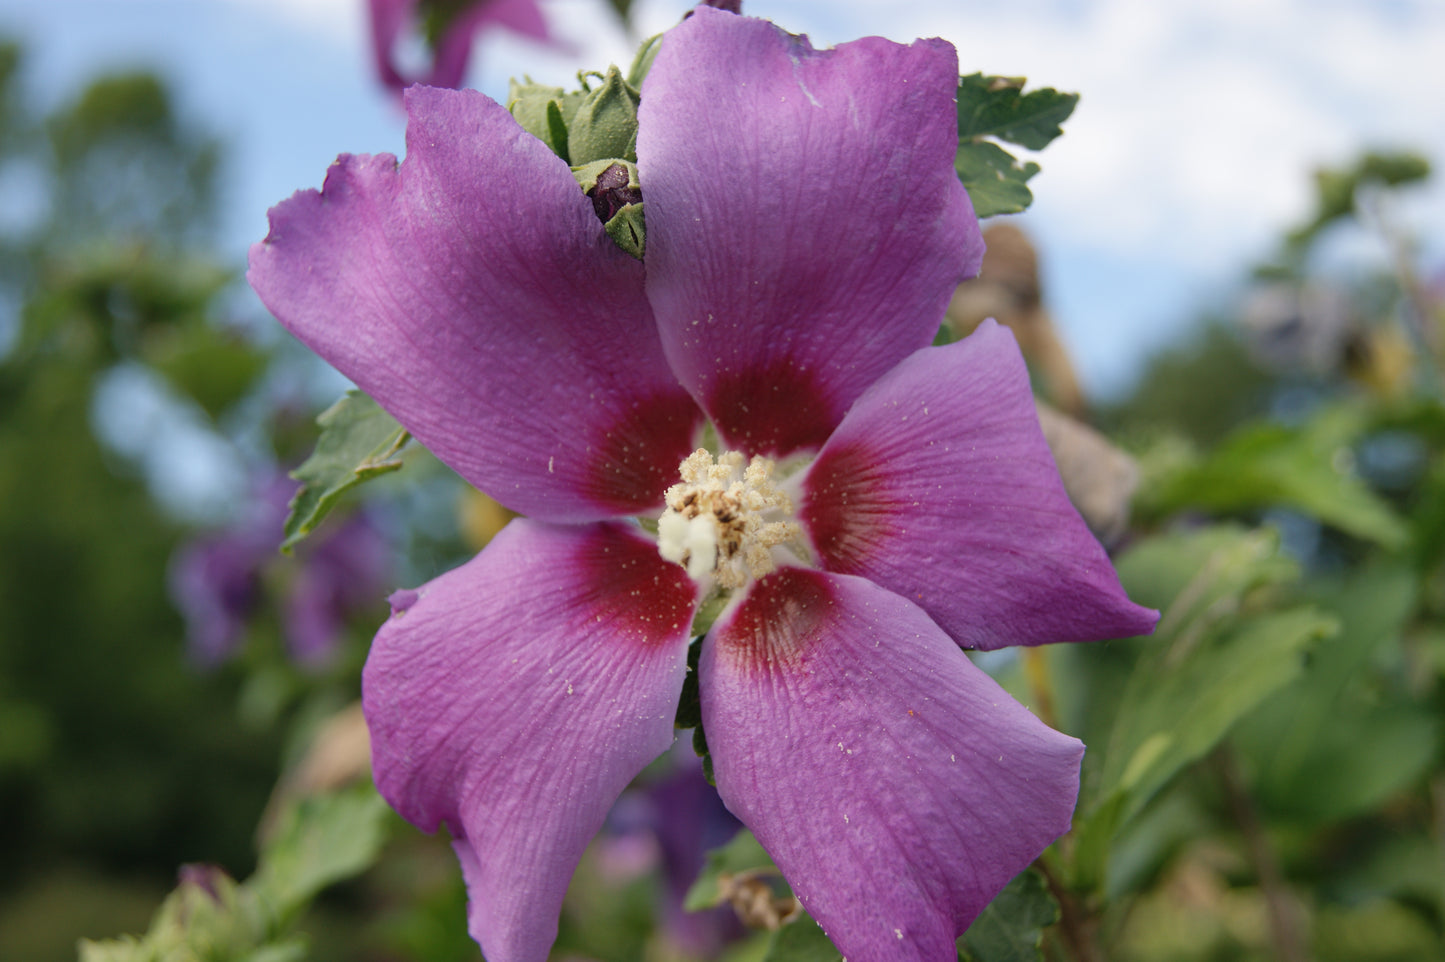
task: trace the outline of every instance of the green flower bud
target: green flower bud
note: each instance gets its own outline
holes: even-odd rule
[[[586,93],[568,125],[568,147],[573,167],[611,158],[636,162],[637,112],[640,96],[637,90],[627,83],[616,66],[610,66],[600,87]]]
[[[603,223],[607,233],[620,248],[640,260],[644,257],[645,236],[642,196],[635,165],[630,162],[610,158],[573,168],[573,174],[585,194],[592,200],[595,213]]]

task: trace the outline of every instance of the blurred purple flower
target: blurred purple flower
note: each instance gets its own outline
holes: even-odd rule
[[[455,89],[463,83],[474,42],[478,33],[491,27],[501,27],[540,41],[548,40],[550,35],[536,0],[368,0],[374,57],[378,75],[384,85],[398,92],[414,83]],[[415,75],[406,75],[398,62],[398,52],[407,34],[420,32],[428,16],[448,18],[431,49],[431,62],[428,69]]]
[[[406,164],[389,155],[341,157],[320,192],[302,192],[272,210],[268,238],[252,249],[249,279],[272,312],[470,482],[519,514],[474,560],[395,600],[362,676],[377,787],[397,810],[424,830],[450,829],[469,889],[470,930],[491,962],[541,962],[555,939],[561,900],[582,852],[627,784],[671,742],[694,613],[714,588],[733,592],[700,650],[700,705],[721,799],[760,839],[802,902],[849,959],[933,962],[956,959],[955,939],[997,892],[1070,825],[1083,746],[1043,725],[959,651],[1147,633],[1158,615],[1128,602],[1104,552],[1070,504],[1039,427],[1023,361],[1008,331],[990,322],[959,344],[929,348],[957,282],[977,271],[983,248],[975,216],[955,173],[957,55],[943,40],[902,46],[874,37],[822,51],[768,23],[702,7],[667,35],[642,90],[636,153],[646,215],[646,267],[616,248],[566,165],[482,94],[410,88]],[[693,452],[706,415],[729,453]],[[656,540],[624,518],[663,510]],[[774,482],[772,457],[796,471]]]
[[[624,881],[655,870],[659,872],[661,883],[658,925],[671,944],[691,957],[709,958],[743,931],[733,910],[727,906],[694,912],[684,910],[685,897],[704,865],[708,851],[726,844],[743,826],[723,805],[715,789],[704,778],[701,762],[687,745],[677,744],[668,759],[671,770],[656,779],[628,790],[611,810],[600,838],[599,853],[603,874]]]
[[[168,578],[170,597],[185,619],[190,656],[204,667],[215,667],[235,655],[250,623],[262,614],[266,602],[267,570],[288,569],[289,579],[282,590],[281,628],[291,657],[303,667],[321,667],[335,654],[346,620],[384,597],[391,575],[388,546],[366,514],[359,513],[303,542],[290,562],[278,553],[282,527],[297,483],[280,475],[260,485],[243,518],[224,530],[204,534],[181,546],[172,557]]]

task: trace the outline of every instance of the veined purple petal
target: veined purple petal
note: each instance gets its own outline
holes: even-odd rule
[[[821,52],[770,23],[704,7],[668,33],[644,86],[638,140],[639,172],[647,219],[647,286],[672,368],[713,419],[730,447],[777,455],[820,446],[864,388],[904,357],[931,341],[957,283],[977,272],[984,249],[971,205],[955,174],[957,62],[953,47],[940,40],[921,40],[907,47],[871,37]]]
[[[248,278],[269,309],[299,338],[375,398],[426,446],[471,482],[513,510],[552,521],[590,521],[657,506],[692,444],[700,413],[669,371],[643,291],[643,267],[610,241],[564,162],[519,127],[505,109],[477,92],[409,89],[408,158],[342,156],[330,170],[323,190],[301,192],[272,210],[270,235],[252,249]]]
[[[663,562],[651,541],[620,522],[562,527],[521,519],[512,522],[472,561],[432,581],[406,599],[378,633],[363,675],[363,702],[373,741],[373,767],[378,789],[399,813],[427,832],[445,824],[458,841],[470,898],[470,930],[490,962],[542,962],[555,937],[562,898],[582,852],[629,781],[672,742],[675,709],[686,669],[686,649],[697,589],[680,567]]]
[[[964,341],[915,353],[878,381],[847,415],[805,477],[800,517],[824,569],[865,577],[917,603],[961,645],[981,649],[1129,636],[1151,632],[1159,614],[1129,602],[1106,554],[1069,501],[1040,428],[1024,364],[1010,332],[989,319]]]
[[[908,601],[863,579],[786,567],[759,582],[709,633],[700,661],[702,711],[719,792],[772,856],[798,896],[846,958],[860,962],[954,962],[956,939],[1004,885],[1068,828],[1077,793],[1082,744],[1047,728],[971,662],[926,615]]]

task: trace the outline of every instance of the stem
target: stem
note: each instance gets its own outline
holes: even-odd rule
[[[1301,937],[1297,907],[1285,884],[1278,860],[1271,846],[1252,798],[1245,787],[1233,754],[1226,745],[1221,745],[1214,753],[1214,761],[1223,788],[1237,823],[1244,836],[1248,857],[1255,870],[1266,904],[1271,935],[1276,957],[1283,962],[1310,962]]]
[[[1430,383],[1437,397],[1441,395],[1445,374],[1442,370],[1439,339],[1427,298],[1413,267],[1408,244],[1400,232],[1396,230],[1386,213],[1382,190],[1361,191],[1357,203],[1365,221],[1379,234],[1385,244],[1396,280],[1404,297],[1405,328],[1416,348],[1427,362],[1431,374]]]
[[[1039,647],[1022,648],[1021,656],[1022,664],[1038,718],[1049,727],[1057,729],[1057,723],[1053,691],[1044,648]]]
[[[1445,774],[1436,774],[1429,783],[1429,794],[1431,806],[1431,828],[1436,844],[1440,865],[1445,868]],[[1445,911],[1445,876],[1442,876],[1439,894],[1441,911]]]
[[[1095,937],[1097,925],[1090,912],[1077,897],[1057,876],[1045,858],[1041,857],[1034,861],[1034,867],[1039,870],[1060,907],[1059,930],[1074,962],[1103,962],[1103,957],[1097,946]]]

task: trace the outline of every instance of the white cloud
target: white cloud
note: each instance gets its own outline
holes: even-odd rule
[[[1065,135],[1042,156],[1044,172],[1036,182],[1040,216],[1056,236],[1126,252],[1144,250],[1217,266],[1238,260],[1242,248],[1258,249],[1286,225],[1306,215],[1311,198],[1310,169],[1321,163],[1340,163],[1367,145],[1414,146],[1445,160],[1445,107],[1440,99],[1441,51],[1445,51],[1445,5],[1423,1],[1386,6],[1366,0],[1127,0],[1023,0],[1009,5],[921,0],[909,4],[839,3],[822,15],[815,3],[758,0],[747,7],[830,43],[847,38],[833,32],[844,24],[854,32],[880,32],[899,40],[940,34],[959,47],[962,70],[1027,75],[1036,83],[1080,91],[1084,98]]]

